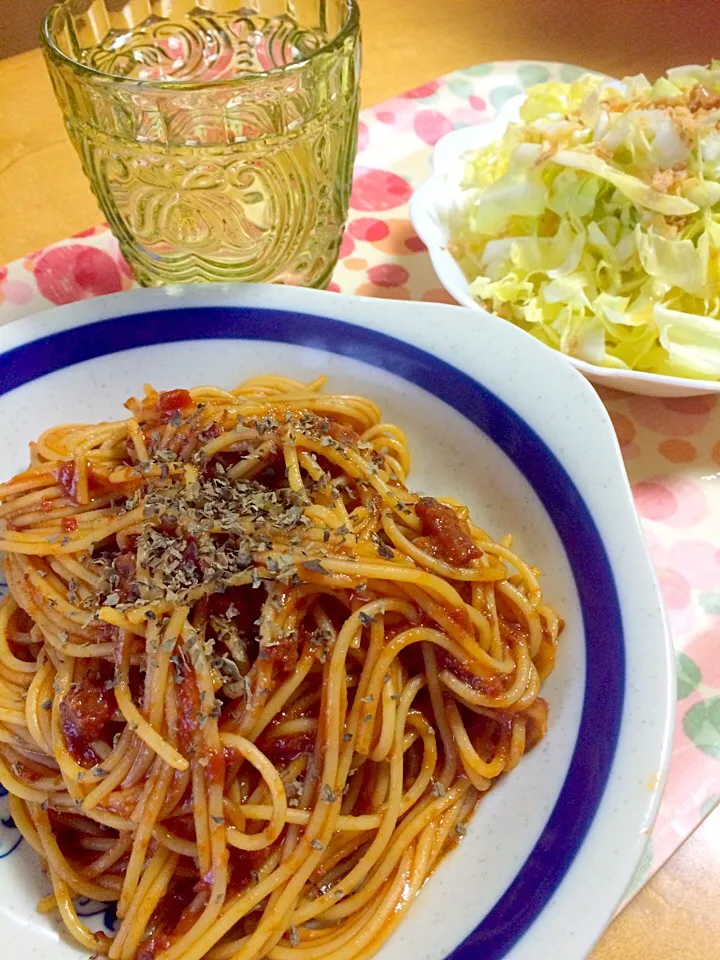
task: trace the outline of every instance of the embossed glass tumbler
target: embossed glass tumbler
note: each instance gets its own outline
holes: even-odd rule
[[[357,137],[360,55],[359,14],[355,0],[62,0],[49,9],[42,30],[43,49],[66,126],[101,207],[139,283],[146,285],[200,281],[256,281],[325,287],[335,264],[347,211]]]

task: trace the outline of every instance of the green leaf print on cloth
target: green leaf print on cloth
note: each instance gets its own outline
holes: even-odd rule
[[[683,721],[683,728],[686,734],[701,751],[715,758],[720,759],[720,696],[716,696],[708,700],[695,704],[686,714]]]

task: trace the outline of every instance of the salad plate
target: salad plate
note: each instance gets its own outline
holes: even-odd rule
[[[599,937],[629,886],[656,814],[668,764],[672,735],[674,660],[658,592],[610,419],[593,389],[563,358],[492,314],[482,319],[487,335],[480,351],[465,309],[438,304],[389,302],[285,287],[208,285],[135,291],[65,306],[0,329],[0,405],[4,479],[27,464],[27,441],[55,423],[121,418],[123,401],[147,381],[162,390],[203,381],[229,388],[250,375],[271,371],[307,381],[326,373],[331,390],[373,398],[386,418],[406,430],[413,459],[410,477],[415,490],[450,490],[496,535],[512,533],[518,550],[542,568],[543,591],[566,619],[556,667],[546,687],[551,719],[547,738],[482,800],[462,842],[440,865],[403,923],[377,955],[378,959],[531,960],[582,960]],[[67,960],[86,955],[66,940],[56,919],[36,913],[35,904],[50,891],[32,851],[19,838],[5,807],[0,810],[0,934],[13,943],[13,960]],[[98,904],[85,903],[80,910],[111,926],[113,917]]]
[[[509,126],[521,120],[521,110],[529,95],[525,93],[511,98],[502,105],[493,120],[482,124],[457,128],[440,139],[434,147],[431,176],[414,190],[410,203],[410,217],[416,231],[426,245],[438,278],[447,291],[462,305],[475,311],[475,329],[479,350],[484,340],[489,312],[479,300],[490,302],[471,289],[472,281],[462,264],[456,240],[456,226],[472,207],[473,200],[482,192],[474,187],[469,169],[476,152],[500,143]],[[610,367],[564,351],[565,358],[593,383],[634,393],[662,397],[681,397],[720,392],[720,381],[686,373],[652,372],[619,365]],[[720,320],[683,314],[681,318],[697,330],[697,337],[706,349],[701,362],[709,373],[717,368],[720,351]],[[720,235],[716,203],[708,200],[708,214],[715,217],[711,229]],[[621,90],[626,82],[607,79],[604,86]],[[669,250],[668,261],[678,262],[681,250]],[[697,66],[677,70],[709,72]],[[499,239],[490,241],[498,245],[511,242]],[[679,336],[687,336],[684,329]]]

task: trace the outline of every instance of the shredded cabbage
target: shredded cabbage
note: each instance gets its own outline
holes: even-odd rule
[[[466,158],[462,206],[451,216],[451,248],[471,283],[470,293],[487,308],[516,323],[548,345],[594,364],[688,377],[720,380],[720,60],[707,67],[678,67],[652,84],[643,76],[629,77],[618,83],[589,74],[571,83],[549,82],[530,88],[518,123],[510,124],[500,140]]]

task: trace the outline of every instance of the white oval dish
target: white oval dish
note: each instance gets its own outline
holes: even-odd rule
[[[492,122],[459,128],[448,133],[437,142],[433,151],[431,176],[415,189],[410,201],[409,214],[414,228],[427,247],[435,271],[442,285],[461,304],[479,312],[481,324],[489,313],[469,294],[470,283],[448,248],[449,239],[448,214],[464,202],[464,194],[460,186],[464,170],[463,155],[488,145],[502,136],[508,124],[519,119],[519,110],[526,97],[523,93],[505,102]],[[709,381],[603,367],[572,357],[560,354],[592,382],[637,394],[664,397],[683,397],[720,392],[720,381]]]
[[[456,495],[497,536],[511,531],[521,555],[542,568],[545,594],[566,620],[556,671],[543,689],[552,710],[548,737],[482,800],[464,841],[444,860],[403,923],[377,956],[383,960],[438,959],[581,960],[601,933],[629,884],[656,812],[668,765],[673,713],[674,660],[659,597],[610,420],[593,390],[563,358],[493,315],[473,330],[463,309],[434,304],[389,302],[282,287],[210,285],[138,291],[71,304],[0,329],[0,436],[3,478],[26,465],[27,442],[52,423],[122,417],[122,402],[149,381],[161,389],[209,382],[229,386],[254,373],[275,372],[308,379],[327,372],[332,390],[363,393],[379,402],[386,417],[407,430],[414,463],[409,485],[426,493]],[[0,835],[0,935],[12,945],[13,960],[70,960],[86,953],[68,942],[56,922],[35,912],[35,903],[48,889],[35,857],[5,819]],[[103,912],[91,903],[82,912]]]

